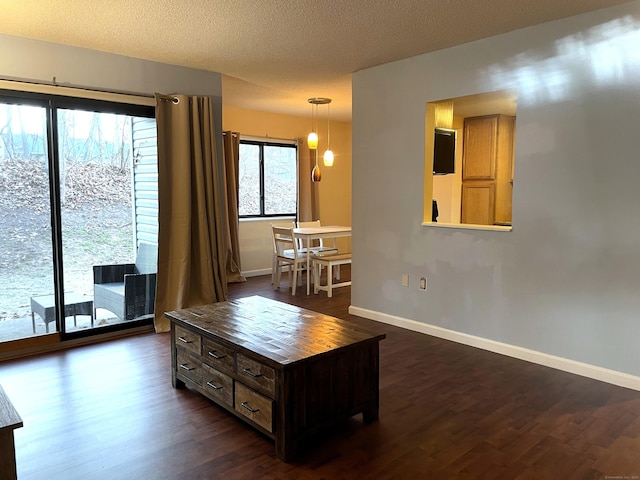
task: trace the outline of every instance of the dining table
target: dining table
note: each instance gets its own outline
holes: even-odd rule
[[[351,236],[352,230],[351,226],[316,226],[312,227],[298,227],[293,229],[293,235],[301,240],[303,245],[311,245],[312,240],[318,240],[328,238],[348,237]],[[310,275],[309,275],[311,263],[311,249],[307,247],[306,254],[307,286],[307,295],[310,294]]]

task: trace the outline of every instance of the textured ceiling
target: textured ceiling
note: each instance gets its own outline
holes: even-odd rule
[[[0,0],[0,33],[83,47],[161,62],[220,72],[223,76],[223,103],[238,107],[300,115],[309,115],[308,97],[332,97],[331,118],[349,120],[351,115],[351,73],[365,68],[460,44],[541,23],[627,2],[628,0],[271,0],[22,0]]]

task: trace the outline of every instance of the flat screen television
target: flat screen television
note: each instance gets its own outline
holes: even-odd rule
[[[434,143],[433,168],[433,175],[442,175],[454,173],[455,163],[456,130],[441,128],[435,128]]]

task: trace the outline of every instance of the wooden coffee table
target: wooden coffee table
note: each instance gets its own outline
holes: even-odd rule
[[[23,426],[22,420],[8,397],[0,385],[0,479],[4,480],[7,479],[15,480],[17,476],[14,434],[14,430]]]
[[[378,419],[379,397],[379,341],[387,337],[353,325],[347,321],[262,297],[254,296],[236,300],[165,313],[171,322],[172,385],[177,388],[187,386],[199,392],[274,440],[277,456],[285,461],[291,460],[315,435],[343,419],[362,413],[365,423]]]
[[[65,312],[65,317],[74,316],[74,326],[77,326],[76,315],[89,315],[91,318],[91,325],[93,328],[93,302],[92,298],[75,292],[64,292]],[[49,331],[48,326],[50,322],[55,321],[55,295],[31,296],[32,323],[33,331],[35,335],[35,318],[34,314],[38,314],[44,321],[47,334]]]

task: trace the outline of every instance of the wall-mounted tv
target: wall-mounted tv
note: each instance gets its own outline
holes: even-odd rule
[[[435,128],[434,143],[433,170],[433,175],[442,175],[454,173],[455,163],[456,129]]]

